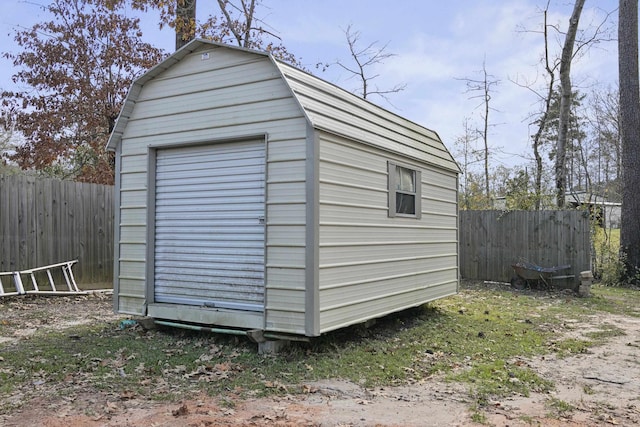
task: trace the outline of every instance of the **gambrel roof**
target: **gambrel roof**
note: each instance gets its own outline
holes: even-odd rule
[[[276,59],[268,53],[250,50],[196,38],[135,80],[128,94],[107,145],[107,149],[114,150],[120,142],[141,90],[146,82],[150,81],[175,65],[188,55],[201,50],[209,50],[213,47],[246,52],[247,55],[259,55],[270,58],[272,64],[279,72],[308,121],[313,128],[335,134],[388,151],[396,153],[458,173],[460,169],[436,132],[415,123],[355,95],[335,85]]]

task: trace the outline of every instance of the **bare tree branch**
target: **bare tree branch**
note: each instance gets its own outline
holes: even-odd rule
[[[360,95],[366,100],[370,95],[378,95],[390,103],[387,95],[399,92],[406,88],[406,84],[397,84],[389,89],[381,89],[376,86],[371,87],[373,80],[380,76],[377,74],[368,74],[369,69],[377,64],[383,63],[387,60],[397,55],[386,51],[389,43],[384,44],[382,47],[377,47],[378,41],[372,42],[363,47],[359,47],[361,35],[360,31],[354,31],[350,24],[344,31],[352,61],[355,65],[348,65],[339,60],[334,63],[351,74],[351,77],[357,77],[360,82]],[[325,69],[332,64],[322,64]]]
[[[478,93],[478,95],[469,96],[469,99],[481,99],[481,103],[476,108],[484,107],[481,116],[483,119],[483,130],[479,132],[482,138],[484,145],[484,149],[483,158],[484,162],[485,190],[486,203],[489,204],[490,194],[489,159],[489,144],[488,140],[489,118],[489,112],[496,109],[490,108],[491,95],[493,88],[499,84],[499,80],[495,80],[495,76],[488,74],[485,61],[483,61],[481,73],[483,78],[479,80],[468,78],[457,79],[465,81],[467,89],[465,93]]]

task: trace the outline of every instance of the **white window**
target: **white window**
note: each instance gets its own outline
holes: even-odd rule
[[[389,200],[388,213],[389,217],[400,217],[421,218],[421,172],[406,166],[388,162],[388,184]]]

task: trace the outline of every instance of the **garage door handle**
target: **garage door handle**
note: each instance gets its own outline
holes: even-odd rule
[[[259,218],[258,216],[258,220],[259,224],[265,224],[265,218],[264,216],[260,216]]]

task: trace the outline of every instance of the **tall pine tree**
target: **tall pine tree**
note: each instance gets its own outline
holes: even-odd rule
[[[640,124],[640,91],[638,57],[638,0],[620,0],[618,38],[619,60],[620,108],[620,127],[622,143],[623,195],[621,225],[621,252],[624,256],[626,267],[624,280],[637,285],[640,280],[640,190]]]

